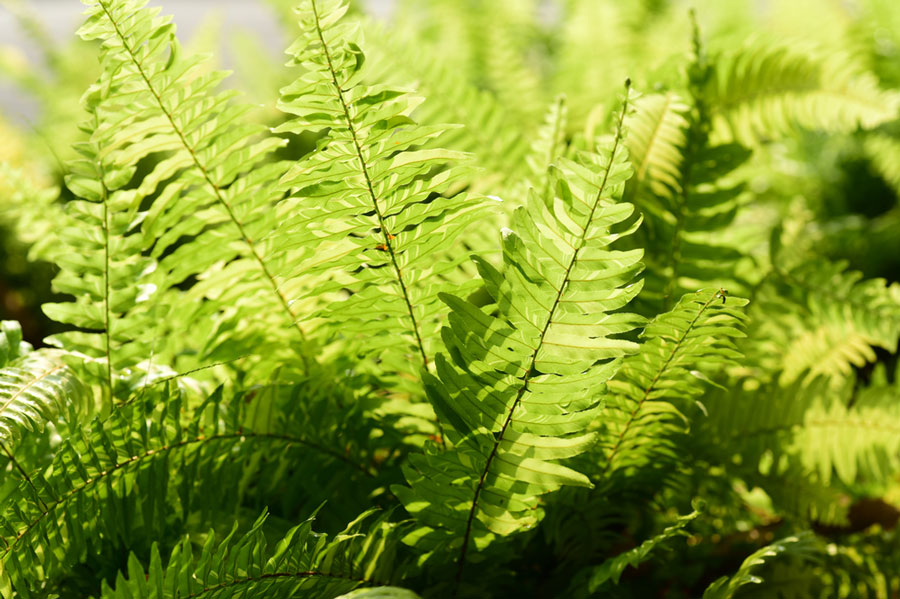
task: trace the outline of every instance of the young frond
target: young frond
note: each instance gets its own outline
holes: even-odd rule
[[[382,519],[371,522],[371,511],[360,516],[341,533],[332,538],[312,531],[313,518],[290,529],[274,547],[269,547],[264,530],[265,516],[260,517],[244,535],[238,537],[236,525],[221,542],[217,542],[214,531],[209,532],[197,557],[192,541],[188,537],[175,547],[165,566],[156,543],[151,549],[149,567],[147,571],[134,553],[129,557],[127,574],[120,572],[113,587],[104,582],[101,599],[151,599],[161,597],[189,597],[199,599],[288,599],[294,597],[332,599],[365,585],[384,585],[390,581],[398,539],[391,526]]]
[[[297,164],[283,177],[283,185],[296,192],[288,219],[294,227],[317,227],[303,244],[304,259],[296,268],[328,276],[312,292],[332,302],[320,315],[329,318],[330,331],[350,343],[350,349],[367,361],[380,359],[380,369],[386,373],[406,373],[417,379],[417,370],[430,364],[435,350],[440,315],[445,311],[436,297],[461,257],[447,254],[456,236],[473,219],[475,203],[460,195],[443,195],[463,172],[450,164],[464,157],[460,152],[420,147],[446,130],[442,125],[417,126],[408,116],[421,100],[404,91],[362,83],[366,78],[365,58],[359,46],[359,24],[341,20],[348,7],[346,0],[305,0],[300,6],[300,21],[304,34],[289,50],[294,62],[305,70],[298,80],[283,90],[279,108],[297,116],[280,127],[281,131],[329,130],[316,151]]]
[[[722,290],[705,290],[684,296],[673,310],[658,316],[646,326],[642,334],[645,340],[638,353],[625,359],[620,370],[608,383],[610,394],[602,420],[603,426],[597,448],[602,452],[600,478],[611,477],[619,471],[641,470],[657,462],[675,459],[674,438],[683,428],[683,410],[704,391],[704,382],[734,363],[741,355],[736,349],[734,339],[744,336],[741,325],[745,317],[741,308],[747,304],[747,300],[729,296]]]
[[[635,328],[641,321],[635,315],[619,312],[642,288],[633,278],[641,271],[640,250],[622,251],[608,249],[615,240],[632,232],[638,223],[626,227],[634,208],[618,201],[630,169],[625,156],[621,117],[615,137],[577,162],[560,158],[544,197],[533,190],[526,207],[515,211],[511,230],[503,231],[504,268],[502,272],[479,259],[479,269],[493,304],[483,308],[455,296],[442,296],[453,310],[443,334],[448,354],[437,356],[437,375],[425,379],[429,396],[453,446],[445,452],[434,446],[423,455],[412,455],[405,472],[410,488],[394,487],[394,492],[422,525],[406,539],[423,552],[451,551],[455,556],[459,584],[469,549],[484,549],[493,538],[533,528],[541,518],[540,496],[566,485],[591,486],[587,477],[558,462],[586,451],[596,438],[583,430],[597,415],[604,385],[617,368],[621,357],[635,350],[635,343],[616,337]]]

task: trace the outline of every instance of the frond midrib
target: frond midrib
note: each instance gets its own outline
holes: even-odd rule
[[[495,438],[476,487],[466,523],[465,531],[458,561],[454,595],[457,594],[463,571],[473,523],[483,485],[507,429],[534,373],[538,353],[543,345],[543,341],[568,283],[570,274],[577,260],[579,251],[584,247],[585,239],[595,212],[605,191],[609,176],[614,164],[616,154],[622,141],[623,124],[628,106],[628,98],[627,93],[618,121],[614,142],[601,184],[598,189],[597,196],[586,221],[586,225],[561,282],[555,299],[548,313],[548,317],[529,360],[529,365],[515,399],[507,414],[505,421]]]
[[[623,442],[635,421],[642,407],[648,400],[651,393],[666,371],[689,333],[712,302],[720,297],[718,293],[713,295],[704,304],[686,328],[648,386],[647,387],[638,403],[632,411],[625,425],[619,434],[615,444],[609,453],[603,467],[597,477],[603,478],[608,472],[615,457],[621,448]]]
[[[382,211],[379,205],[357,135],[356,128],[353,121],[341,87],[338,82],[330,51],[324,37],[316,4],[316,0],[310,0],[316,28],[316,32],[322,46],[334,89],[340,103],[347,126],[353,142],[354,150],[367,186],[367,190],[378,220],[384,246],[389,254],[406,307],[412,324],[412,328],[424,367],[428,368],[429,362],[407,287],[403,277],[402,271],[397,261],[392,241],[392,235],[388,232]]]
[[[314,570],[299,572],[276,572],[268,573],[236,579],[204,588],[200,591],[184,596],[183,599],[197,599],[216,592],[245,585],[249,585],[266,580],[277,579],[284,579],[288,582],[298,579],[307,578],[326,578],[346,580],[364,584],[382,585],[386,583],[372,579],[352,577],[348,575],[325,572]]]

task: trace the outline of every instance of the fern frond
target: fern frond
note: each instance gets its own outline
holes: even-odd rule
[[[504,269],[502,273],[481,259],[477,261],[486,289],[496,304],[483,308],[451,295],[442,296],[451,307],[450,324],[443,333],[448,355],[438,354],[437,377],[427,376],[426,389],[454,447],[446,452],[433,447],[424,455],[413,455],[405,472],[411,488],[395,487],[394,492],[423,525],[406,539],[423,552],[453,551],[456,555],[458,585],[470,549],[484,549],[494,537],[530,529],[541,519],[540,496],[566,485],[591,486],[587,477],[557,462],[585,451],[594,441],[594,434],[580,434],[597,413],[602,386],[617,368],[620,357],[636,349],[632,342],[615,337],[633,329],[641,319],[620,311],[642,287],[632,279],[641,269],[639,250],[621,251],[607,249],[613,241],[632,232],[637,224],[624,228],[634,208],[617,200],[630,173],[622,138],[622,119],[628,103],[626,99],[615,137],[599,148],[599,154],[581,156],[582,163],[560,159],[545,197],[532,192],[527,207],[515,211],[512,230],[503,231]]]
[[[48,308],[56,319],[93,331],[100,330],[106,341],[93,341],[94,333],[60,336],[60,342],[106,361],[108,386],[117,370],[135,363],[137,355],[165,354],[144,331],[153,324],[130,313],[148,313],[148,305],[160,312],[153,320],[166,323],[176,301],[190,311],[190,302],[180,298],[175,286],[204,273],[217,263],[242,264],[242,296],[235,319],[252,311],[250,322],[265,330],[269,314],[274,314],[272,330],[294,328],[295,341],[304,337],[284,289],[280,265],[290,234],[263,241],[276,227],[277,217],[271,207],[280,197],[273,183],[284,168],[267,160],[270,152],[284,143],[273,135],[260,138],[261,126],[238,122],[249,108],[231,103],[232,92],[214,92],[225,74],[206,70],[201,59],[182,56],[169,18],[161,17],[142,0],[89,0],[88,20],[79,33],[84,40],[100,40],[103,75],[85,97],[92,119],[87,127],[92,139],[78,148],[86,158],[75,164],[67,184],[84,202],[75,203],[72,210],[82,222],[70,232],[74,253],[56,285],[79,297],[76,304],[56,304]],[[131,185],[137,161],[151,160],[152,171]],[[130,352],[123,347],[140,335],[145,343]],[[170,341],[174,338],[162,328],[155,338]],[[182,327],[207,320],[185,318]],[[116,344],[123,348],[120,356],[113,355]]]
[[[629,120],[629,128],[635,132],[629,147],[634,150],[637,175],[627,186],[626,196],[645,216],[646,223],[634,241],[647,249],[646,291],[639,300],[645,313],[652,315],[670,309],[677,299],[691,290],[709,287],[742,288],[734,267],[741,255],[726,236],[743,202],[744,184],[732,174],[749,157],[750,152],[737,144],[712,144],[709,137],[710,115],[701,90],[711,71],[695,31],[695,55],[689,68],[688,89],[691,98],[687,102],[674,92],[650,95],[638,100],[635,113]]]
[[[802,561],[812,559],[821,549],[811,533],[800,533],[802,534],[787,537],[760,549],[746,558],[736,573],[729,577],[725,576],[712,583],[704,592],[703,599],[730,599],[744,587],[748,585],[766,584],[767,580],[758,575],[760,570],[781,560],[798,560]],[[768,587],[768,591],[774,594],[774,588]]]
[[[640,470],[658,461],[674,458],[673,439],[685,418],[681,411],[703,391],[703,382],[742,356],[736,349],[734,339],[745,336],[740,327],[745,317],[740,309],[748,303],[744,299],[728,296],[722,291],[705,290],[684,296],[674,309],[657,317],[647,325],[642,334],[645,339],[638,354],[625,358],[621,369],[608,383],[610,394],[598,446],[602,452],[600,477],[610,477],[618,471]]]
[[[90,400],[89,392],[55,351],[41,350],[14,361],[0,370],[0,442],[8,451],[28,431],[41,431],[45,423],[55,420],[56,416],[71,408],[86,411]]]
[[[796,43],[767,43],[758,41],[729,55],[723,55],[716,60],[715,76],[709,83],[710,104],[720,127],[736,140],[749,144],[787,134],[797,127],[836,132],[852,131],[858,127],[869,129],[896,118],[900,102],[900,94],[881,89],[875,77],[854,67],[850,61],[836,54],[827,54],[814,48],[805,48]]]
[[[609,581],[616,585],[627,567],[635,567],[648,560],[649,556],[657,547],[677,536],[686,535],[684,528],[699,516],[701,512],[695,511],[683,516],[679,516],[674,523],[668,526],[658,534],[649,538],[636,547],[607,560],[601,565],[592,567],[578,574],[578,578],[586,579],[582,584],[587,588],[588,593],[594,594]],[[579,586],[577,578],[572,586]]]
[[[391,526],[382,520],[366,523],[373,513],[367,511],[332,539],[312,531],[312,519],[290,529],[274,548],[269,548],[263,528],[266,518],[261,516],[246,534],[237,537],[237,525],[219,544],[211,530],[196,558],[191,540],[186,539],[176,546],[165,566],[156,543],[151,549],[149,567],[146,571],[134,553],[128,559],[127,577],[120,571],[113,588],[104,581],[101,598],[106,599],[149,599],[157,597],[188,597],[200,599],[273,599],[297,597],[331,599],[364,585],[389,583],[397,541]]]
[[[896,405],[896,388],[883,386],[865,387],[855,390],[851,381],[837,388],[827,379],[821,377],[808,382],[798,381],[784,388],[774,383],[752,393],[738,392],[710,397],[707,405],[710,417],[707,434],[728,453],[741,455],[743,462],[756,469],[762,460],[773,463],[772,474],[779,475],[779,470],[786,461],[800,467],[822,484],[829,485],[835,476],[846,485],[867,481],[886,480],[900,469],[900,435],[900,410]]]
[[[297,117],[280,127],[280,131],[330,130],[318,149],[284,175],[284,185],[297,192],[295,213],[289,217],[299,228],[315,223],[319,228],[304,245],[307,260],[299,266],[308,273],[329,273],[328,278],[314,292],[334,302],[325,312],[334,331],[355,346],[355,351],[366,360],[380,359],[382,371],[406,373],[414,378],[418,368],[429,365],[435,349],[441,306],[436,296],[461,257],[449,257],[446,252],[461,229],[472,220],[475,203],[459,195],[447,197],[443,194],[462,172],[446,165],[464,157],[458,152],[418,147],[446,130],[446,126],[416,126],[408,115],[420,101],[405,91],[361,84],[365,76],[365,58],[358,44],[359,25],[340,20],[348,7],[345,0],[304,0],[299,9],[304,36],[288,50],[306,71],[296,82],[282,91],[281,109]]]
[[[372,425],[350,431],[358,417],[349,409],[339,412],[330,404],[333,425],[291,419],[282,403],[256,403],[251,395],[224,401],[221,389],[195,410],[185,412],[182,394],[146,395],[149,410],[139,401],[117,408],[107,420],[98,420],[88,429],[74,431],[58,450],[50,466],[12,489],[0,514],[0,589],[14,589],[22,597],[39,596],[44,582],[60,577],[74,566],[113,548],[139,549],[182,530],[191,515],[206,523],[213,514],[234,510],[257,493],[257,500],[280,506],[289,515],[308,508],[307,502],[321,503],[325,498],[318,492],[347,494],[346,505],[368,496],[378,486],[370,465],[371,455],[359,443],[365,444]],[[282,472],[293,469],[298,479],[285,483]],[[296,400],[299,395],[288,392],[284,400]],[[260,409],[273,416],[262,418]],[[223,495],[221,489],[235,490]]]

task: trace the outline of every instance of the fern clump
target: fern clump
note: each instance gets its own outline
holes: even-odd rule
[[[687,13],[674,3],[400,0],[391,22],[369,20],[350,0],[274,1],[291,43],[284,68],[238,41],[239,65],[254,64],[254,107],[211,61],[181,44],[173,20],[144,0],[85,0],[85,21],[73,56],[95,56],[96,66],[81,70],[48,41],[46,81],[0,53],[0,72],[36,92],[47,112],[35,131],[0,140],[0,223],[9,234],[0,248],[28,264],[52,262],[55,275],[37,295],[57,329],[36,335],[18,294],[0,277],[0,307],[26,316],[0,324],[0,597],[54,599],[537,597],[887,597],[899,590],[896,529],[898,523],[900,279],[891,233],[900,220],[896,161],[900,80],[871,34],[874,22],[900,22],[900,11],[879,2],[863,2],[856,13],[833,7],[816,17],[828,35],[795,24],[807,5],[776,2],[772,12],[735,0]],[[40,21],[17,4],[17,19],[42,40]],[[49,131],[66,147],[47,152],[36,142]]]

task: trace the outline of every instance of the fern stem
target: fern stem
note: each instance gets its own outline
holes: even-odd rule
[[[541,332],[529,361],[529,365],[513,403],[501,428],[494,441],[493,446],[487,458],[474,493],[471,507],[467,519],[463,541],[458,560],[453,596],[457,596],[464,569],[471,531],[477,509],[478,502],[487,475],[506,432],[535,372],[535,366],[540,348],[552,322],[565,290],[572,270],[576,264],[580,250],[584,247],[585,239],[597,207],[606,189],[607,182],[623,137],[623,126],[628,107],[630,80],[626,82],[626,96],[618,120],[612,150],[594,203],[589,214],[580,239],[575,248],[557,292],[555,299],[549,311],[547,320]]]
[[[47,505],[41,498],[38,490],[35,484],[21,465],[4,443],[0,442],[0,450],[7,456],[10,461],[19,472],[28,485],[33,489],[35,497],[40,503],[44,510],[48,509]]]
[[[427,370],[429,363],[422,339],[402,271],[397,261],[395,252],[392,242],[393,237],[387,229],[383,214],[374,190],[368,169],[351,115],[342,89],[337,79],[337,74],[334,67],[330,51],[324,37],[316,4],[316,0],[311,0],[311,5],[315,21],[317,34],[322,47],[334,88],[341,105],[348,130],[351,136],[361,171],[366,183],[368,193],[376,214],[383,240],[383,245],[389,254],[408,311],[416,341],[424,366]]]
[[[690,332],[696,324],[700,317],[713,302],[721,297],[721,291],[707,300],[685,329],[666,359],[657,371],[650,384],[646,387],[640,400],[631,412],[627,421],[619,434],[614,446],[608,454],[603,467],[597,478],[603,478],[609,470],[624,441],[625,437],[630,430],[636,419],[638,414],[666,370]]]
[[[172,114],[165,106],[160,95],[150,80],[124,34],[120,30],[119,25],[113,18],[107,5],[103,0],[98,0],[100,5],[113,27],[122,43],[123,47],[141,76],[148,90],[156,101],[161,112],[166,118],[206,183],[211,188],[218,203],[223,206],[260,268],[282,307],[287,314],[291,324],[298,332],[305,347],[307,341],[305,333],[297,321],[297,316],[293,313],[287,300],[281,292],[273,275],[240,221],[227,201],[218,185],[211,178],[205,166],[200,161],[195,150],[187,141],[183,132],[176,123]],[[301,350],[300,355],[304,368],[304,373],[308,373],[310,368],[309,357]]]

